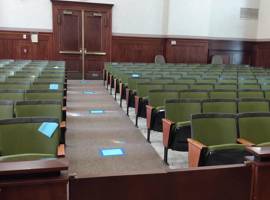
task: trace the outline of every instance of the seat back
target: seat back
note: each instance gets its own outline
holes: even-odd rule
[[[155,58],[155,64],[165,64],[166,63],[165,59],[163,55],[156,55]]]
[[[24,99],[24,95],[25,91],[23,90],[0,90],[0,100],[5,100],[20,101]]]
[[[263,99],[258,99],[252,98],[254,99],[240,99],[238,102],[238,111],[239,113],[250,112],[269,112],[269,100]]]
[[[237,104],[236,100],[232,99],[209,99],[207,100],[203,100],[202,103],[202,112],[205,113],[228,113],[233,114],[237,113]]]
[[[169,99],[175,99],[179,98],[179,92],[176,90],[150,90],[149,93],[149,104],[154,107],[164,106],[166,100]]]
[[[239,90],[238,93],[238,98],[264,98],[264,92],[260,90]]]
[[[22,101],[16,102],[15,107],[15,116],[18,117],[40,117],[57,118],[61,123],[62,119],[62,105],[61,101],[55,100],[44,100],[42,101]]]
[[[13,118],[13,101],[5,100],[1,101],[0,102],[0,119],[6,119]]]
[[[63,98],[63,91],[61,90],[27,90],[25,94],[25,100],[62,100]]]
[[[237,90],[237,84],[233,84],[227,83],[229,84],[225,83],[217,83],[219,84],[215,84],[215,89],[220,90]]]
[[[39,132],[39,128],[43,122],[53,122],[59,124],[58,119],[50,118],[15,118],[13,119],[0,120],[0,151],[2,156],[18,154],[38,153],[41,154],[52,154],[56,156],[57,152],[57,148],[59,144],[59,126],[55,131],[51,138],[48,137]]]
[[[170,84],[168,84],[164,85],[164,89],[167,90],[185,90],[189,89],[189,85],[187,84],[182,84],[178,83],[180,84],[174,83]]]
[[[175,122],[179,122],[190,121],[191,119],[191,115],[201,113],[201,101],[199,100],[190,99],[186,100],[182,99],[173,99],[169,100],[166,100],[165,107],[165,111],[166,119],[168,119],[171,121]]]
[[[202,100],[203,99],[207,99],[209,98],[208,93],[208,91],[202,90],[182,90],[184,91],[180,91],[180,98],[183,99],[198,99]]]
[[[232,114],[195,114],[197,115],[192,115],[192,138],[199,141],[204,144],[208,146],[218,145],[225,144],[229,144],[236,143],[237,135],[237,124],[236,115]]]
[[[212,90],[214,91],[210,91],[209,94],[210,98],[213,99],[236,99],[237,97],[237,91],[233,90]]]
[[[163,85],[161,84],[145,83],[138,83],[137,86],[137,95],[142,98],[143,97],[147,97],[150,90],[161,90],[163,89]]]
[[[270,142],[270,113],[243,113],[238,115],[239,132],[240,138],[243,138],[255,144],[259,144],[263,143]]]
[[[212,84],[206,84],[201,83],[199,84],[192,84],[190,85],[190,89],[195,90],[213,90],[214,89],[214,85]]]

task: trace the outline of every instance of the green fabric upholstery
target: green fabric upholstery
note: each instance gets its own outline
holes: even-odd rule
[[[215,145],[206,147],[208,148],[208,151],[225,150],[230,149],[236,149],[243,150],[245,149],[245,145],[237,144],[233,143],[231,144],[227,144]]]
[[[266,142],[264,143],[258,144],[255,146],[260,147],[270,147],[270,142]]]
[[[229,113],[233,114],[237,113],[237,105],[236,101],[225,101],[219,100],[221,101],[204,101],[202,104],[203,113]]]
[[[59,144],[59,137],[60,135],[59,130],[59,126],[55,131],[51,138],[49,138],[38,131],[39,128],[43,122],[58,122],[58,120],[53,118],[16,118],[14,119],[4,120],[0,120],[0,148],[1,156],[5,156],[21,154],[51,154],[55,156],[57,155],[57,148]]]
[[[270,114],[268,113],[249,113],[240,115],[239,118],[239,130],[240,138],[243,138],[255,144],[259,144],[263,143],[270,142]]]
[[[0,91],[0,100],[7,100],[20,101],[24,99],[24,91],[22,90],[4,90]]]
[[[208,99],[208,92],[206,91],[195,91],[189,90],[191,91],[181,91],[180,94],[180,98],[183,99]]]
[[[237,91],[221,90],[213,90],[215,91],[210,91],[209,94],[211,99],[236,99],[237,97]]]
[[[224,144],[232,144],[236,143],[237,135],[237,124],[236,119],[234,115],[224,114],[201,114],[199,115],[193,115],[192,118],[192,138],[199,141],[207,146],[212,146]]]
[[[179,84],[173,83],[175,84],[168,84],[164,85],[164,89],[167,90],[185,90],[189,89],[189,85],[187,84]]]
[[[30,88],[30,83],[18,82],[13,82],[15,83],[9,82],[3,82],[5,83],[0,83],[0,89],[5,90],[26,90]]]
[[[55,155],[51,154],[14,154],[16,155],[0,156],[0,162],[12,162],[17,161],[15,162],[20,161],[30,161],[35,160],[48,159],[55,158]]]
[[[265,91],[265,99],[270,100],[270,91]]]
[[[237,80],[235,79],[221,79],[217,82],[220,83],[234,84],[237,84]]]
[[[237,90],[237,85],[235,84],[215,84],[215,89],[218,90]]]
[[[174,83],[175,83],[178,84],[176,83],[183,84],[193,84],[197,81],[194,79],[183,79],[179,80],[175,80]]]
[[[63,83],[59,82],[54,82],[48,83],[50,82],[46,83],[39,82],[37,83],[33,83],[30,87],[31,90],[48,90],[50,88],[50,84],[58,84],[58,88],[59,90],[63,90]]]
[[[170,100],[165,102],[165,111],[166,119],[168,119],[174,122],[181,122],[190,121],[191,117],[192,114],[196,114],[201,113],[201,102],[197,100],[189,101],[174,100]]]
[[[17,102],[15,106],[15,113],[16,117],[48,117],[57,118],[61,123],[62,119],[62,106],[61,101],[23,101],[21,102]]]
[[[214,86],[213,84],[192,84],[191,86],[190,84],[190,89],[195,90],[211,90],[215,87]]]
[[[238,98],[264,98],[264,93],[263,91],[255,90],[241,90],[243,91],[238,91]]]
[[[13,102],[11,101],[0,101],[0,119],[4,119],[13,118]]]
[[[139,83],[138,85],[137,83],[137,95],[140,97],[144,97],[148,96],[149,90],[159,90],[163,89],[163,85],[161,84],[144,83],[143,83]]]
[[[269,112],[269,102],[266,100],[258,100],[254,99],[253,101],[251,100],[245,100],[243,99],[238,102],[238,111],[239,113],[250,112]]]
[[[178,122],[174,125],[178,128],[179,127],[190,126],[191,124],[191,122],[189,121],[184,121],[182,122]]]
[[[149,104],[154,107],[162,106],[164,105],[166,100],[169,99],[175,99],[179,98],[179,93],[178,91],[170,90],[150,90],[149,93]]]
[[[261,89],[261,85],[259,84],[239,84],[238,87],[238,89],[242,90],[245,89],[259,89],[257,90]]]
[[[63,98],[63,91],[59,90],[53,91],[55,90],[28,90],[25,95],[25,100],[62,100]]]

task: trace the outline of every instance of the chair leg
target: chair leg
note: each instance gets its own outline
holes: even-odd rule
[[[150,135],[151,131],[150,129],[147,129],[147,142],[151,143],[150,139]]]
[[[117,92],[115,87],[114,99],[117,100]]]
[[[166,147],[164,147],[164,162],[166,165],[170,165],[168,163],[168,148]]]
[[[128,117],[129,115],[129,106],[127,104],[127,111],[126,109],[127,115]]]
[[[136,115],[136,117],[135,126],[138,127],[138,115]]]

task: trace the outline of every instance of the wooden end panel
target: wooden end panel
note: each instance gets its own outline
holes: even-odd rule
[[[169,144],[169,140],[172,126],[174,123],[167,119],[162,119],[163,129],[163,143],[164,147],[167,147],[168,149]]]
[[[135,96],[135,112],[137,116],[139,112],[139,108],[140,98],[139,96]]]
[[[58,147],[57,156],[60,157],[65,157],[65,145],[64,144],[60,144]]]
[[[146,114],[147,128],[150,129],[151,127],[151,123],[152,117],[153,107],[149,105],[146,105]]]
[[[188,149],[189,149],[188,153],[188,157],[189,167],[198,167],[199,165],[200,156],[202,151],[206,146],[197,141],[196,141],[192,139],[188,139]]]

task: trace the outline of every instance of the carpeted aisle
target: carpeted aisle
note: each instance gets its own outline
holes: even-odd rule
[[[78,178],[131,174],[162,173],[166,173],[166,168],[160,158],[150,144],[148,144],[143,136],[126,115],[105,88],[102,81],[90,81],[86,82],[76,81],[68,81],[67,116],[67,121],[66,144],[67,144],[66,153],[70,163],[69,173],[76,173]],[[100,148],[124,148],[125,152],[125,156],[113,157],[100,157]],[[89,109],[101,109],[105,110],[105,114],[89,114]],[[96,94],[83,94],[89,90],[92,92],[96,92]]]

